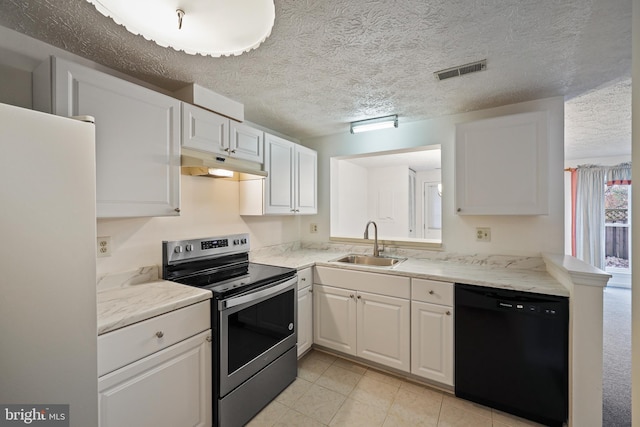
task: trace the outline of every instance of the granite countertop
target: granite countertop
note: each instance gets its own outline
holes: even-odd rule
[[[302,248],[295,250],[274,251],[262,250],[251,253],[251,261],[261,263],[301,269],[315,265],[322,266],[405,276],[462,283],[504,289],[568,297],[570,291],[555,279],[546,271],[542,258],[534,257],[484,256],[477,257],[442,255],[433,259],[419,258],[420,254],[415,252],[416,258],[410,253],[392,253],[386,255],[407,257],[407,260],[392,267],[379,267],[331,262],[347,253],[362,253],[357,247],[346,251]]]
[[[156,266],[142,268],[132,272],[105,276],[98,281],[97,298],[97,305],[98,335],[100,335],[156,316],[203,301],[209,300],[212,296],[211,291],[158,279],[158,271]]]

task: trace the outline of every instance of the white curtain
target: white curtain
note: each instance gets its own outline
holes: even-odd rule
[[[604,242],[605,238],[604,221],[604,194],[608,168],[599,166],[578,166],[577,171],[576,222],[576,257],[604,271],[605,265],[605,259]]]

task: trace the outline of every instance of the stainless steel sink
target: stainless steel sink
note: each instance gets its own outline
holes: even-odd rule
[[[382,267],[391,267],[397,265],[397,264],[406,260],[406,258],[397,258],[377,256],[366,255],[362,255],[350,254],[332,261],[353,264],[373,266]]]

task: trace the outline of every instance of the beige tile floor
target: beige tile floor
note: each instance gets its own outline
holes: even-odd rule
[[[299,426],[399,427],[410,426],[456,427],[526,427],[540,425],[520,418],[457,398],[451,394],[427,387],[315,350],[300,359],[297,379],[249,423],[248,427]]]

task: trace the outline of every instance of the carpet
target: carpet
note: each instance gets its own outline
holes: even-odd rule
[[[604,291],[603,376],[603,427],[631,427],[631,289],[608,287]]]

